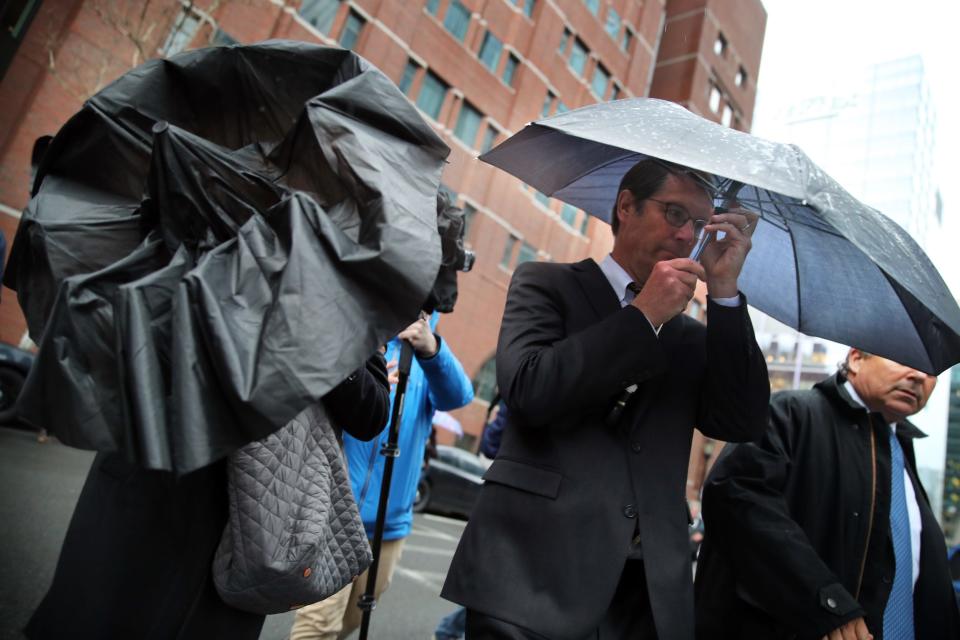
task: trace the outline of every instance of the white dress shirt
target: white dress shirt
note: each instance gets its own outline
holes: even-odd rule
[[[911,538],[913,583],[915,587],[919,574],[920,554],[920,543],[922,527],[919,507],[913,485],[905,465],[904,472],[905,500],[906,499]],[[866,409],[866,405],[859,396],[850,382],[846,381],[843,385],[853,400]],[[888,426],[895,435],[896,432],[896,424],[892,423]]]

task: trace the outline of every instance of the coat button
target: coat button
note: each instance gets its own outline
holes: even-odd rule
[[[852,514],[853,517],[859,517],[859,512],[857,511],[853,511]]]
[[[832,609],[834,609],[837,607],[837,603],[835,599],[830,597],[828,597],[826,601],[827,606]]]
[[[637,512],[636,508],[633,504],[629,504],[624,506],[623,511],[623,515],[628,518],[634,518],[637,516]]]
[[[890,576],[889,575],[886,575],[882,576],[882,582],[885,584],[891,584],[892,580]]]
[[[634,453],[638,453],[642,450],[642,445],[639,441],[635,441],[631,443],[631,449]]]

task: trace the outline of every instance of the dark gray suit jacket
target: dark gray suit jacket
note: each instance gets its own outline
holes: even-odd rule
[[[509,289],[497,353],[497,375],[501,393],[511,411],[498,457],[485,475],[486,483],[456,552],[442,595],[473,609],[553,638],[580,640],[597,628],[616,589],[638,523],[651,604],[660,640],[693,639],[693,597],[685,499],[685,480],[693,428],[697,426],[708,436],[737,441],[759,437],[767,423],[769,388],[765,363],[753,335],[744,300],[738,309],[709,305],[709,329],[687,316],[678,316],[663,326],[658,338],[639,309],[623,308],[596,262],[588,260],[576,264],[526,263],[517,268]],[[616,425],[604,422],[617,396],[633,382],[640,386]]]

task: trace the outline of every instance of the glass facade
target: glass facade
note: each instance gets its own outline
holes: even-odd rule
[[[424,77],[417,101],[417,106],[428,115],[435,120],[439,119],[440,112],[448,89],[448,85],[432,72],[428,71]]]

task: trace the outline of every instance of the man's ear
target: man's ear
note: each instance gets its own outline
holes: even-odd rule
[[[848,355],[847,362],[847,367],[848,371],[854,374],[858,374],[860,369],[863,358],[863,354],[859,349],[851,348]]]
[[[632,192],[628,189],[623,189],[618,195],[616,205],[616,214],[621,224],[630,214],[631,208],[636,209],[636,200]]]

